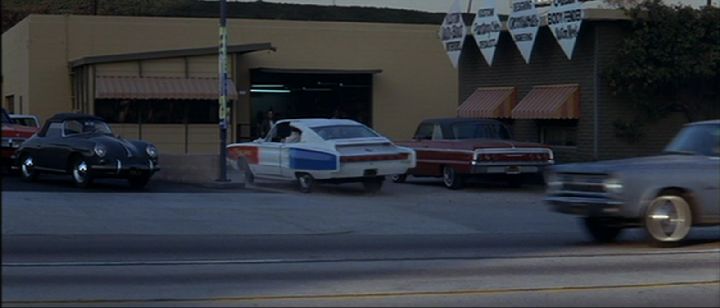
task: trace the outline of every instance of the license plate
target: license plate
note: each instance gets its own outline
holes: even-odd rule
[[[520,167],[516,166],[510,166],[508,167],[507,167],[505,172],[508,174],[517,174],[521,173],[521,171]]]
[[[142,171],[135,169],[133,169],[129,171],[129,174],[134,176],[141,175],[142,173]]]

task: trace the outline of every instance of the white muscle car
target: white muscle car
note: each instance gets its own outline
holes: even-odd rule
[[[415,152],[411,149],[397,146],[388,139],[362,124],[351,120],[339,119],[295,119],[278,121],[265,138],[258,139],[252,142],[227,145],[228,160],[243,161],[247,162],[246,181],[251,184],[255,178],[286,180],[296,180],[301,192],[309,193],[312,189],[314,182],[340,183],[361,182],[367,191],[374,192],[380,190],[386,175],[404,174],[409,169],[416,166]]]

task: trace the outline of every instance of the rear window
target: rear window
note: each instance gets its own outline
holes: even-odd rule
[[[496,124],[490,123],[466,122],[453,124],[451,127],[455,139],[499,139],[506,140],[510,139],[510,134],[504,126]]]
[[[334,126],[313,127],[312,130],[325,140],[346,139],[379,137],[379,135],[370,129],[364,126],[356,125],[338,125]]]

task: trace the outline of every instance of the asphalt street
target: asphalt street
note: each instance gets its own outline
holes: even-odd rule
[[[646,245],[642,230],[626,230],[618,243],[601,245],[589,241],[575,217],[553,213],[542,202],[543,188],[537,184],[513,189],[502,184],[476,183],[460,191],[446,190],[437,180],[411,179],[406,185],[387,182],[380,194],[366,194],[359,184],[321,186],[312,194],[298,193],[290,182],[260,182],[245,189],[217,189],[153,181],[145,191],[131,191],[122,180],[101,183],[88,191],[73,188],[67,179],[57,177],[30,184],[11,178],[3,178],[2,211],[2,306],[617,306],[720,306],[720,227],[694,229],[685,245],[672,248],[659,248]]]

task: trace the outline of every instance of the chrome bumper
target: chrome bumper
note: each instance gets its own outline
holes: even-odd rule
[[[549,196],[544,198],[545,202],[551,205],[553,210],[557,212],[576,215],[596,217],[605,216],[619,216],[621,212],[621,207],[624,203],[618,200],[603,198],[573,197],[569,196]]]
[[[133,175],[141,173],[145,173],[149,172],[152,173],[156,172],[160,170],[159,165],[154,163],[150,159],[146,162],[142,163],[138,162],[131,163],[127,163],[123,164],[121,160],[115,160],[115,163],[109,163],[93,165],[90,166],[90,171],[96,174],[103,175],[114,175],[118,176],[129,175]]]

